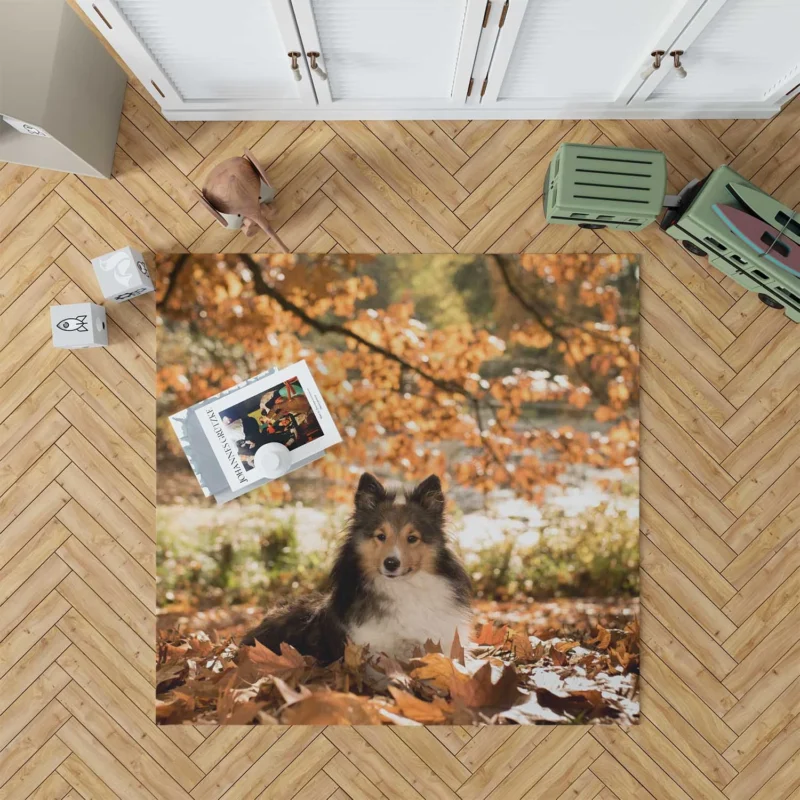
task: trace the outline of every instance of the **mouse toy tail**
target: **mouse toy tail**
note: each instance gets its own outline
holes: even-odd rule
[[[288,248],[278,235],[263,213],[258,215],[259,216],[253,220],[265,233],[273,239],[280,249],[281,252],[290,252]]]

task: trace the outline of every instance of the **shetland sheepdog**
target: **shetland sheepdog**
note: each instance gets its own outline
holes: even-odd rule
[[[468,643],[471,631],[471,584],[465,569],[448,547],[444,529],[445,500],[439,478],[433,474],[405,495],[402,503],[370,473],[362,474],[357,488],[354,509],[330,575],[328,590],[271,610],[259,625],[244,636],[240,644],[253,646],[256,640],[279,654],[282,641],[326,664],[342,657],[347,639],[359,645],[368,645],[371,655],[383,653],[397,660],[406,660],[429,639],[440,644],[448,654],[457,631],[461,642]]]

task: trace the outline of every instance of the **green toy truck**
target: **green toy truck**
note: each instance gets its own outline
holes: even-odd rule
[[[660,223],[661,229],[698,257],[708,257],[711,264],[747,289],[755,292],[766,305],[783,310],[790,319],[800,323],[800,216],[779,203],[727,166],[718,167],[701,181],[693,180],[676,196],[666,194],[666,159],[662,152],[588,145],[562,144],[549,167],[544,186],[544,203],[547,222],[576,225],[581,227],[638,230],[655,221],[665,205],[667,209]]]

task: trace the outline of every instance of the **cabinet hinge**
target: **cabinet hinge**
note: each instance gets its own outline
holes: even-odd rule
[[[505,4],[504,4],[499,22],[499,28],[502,28],[505,22],[508,11],[509,5],[509,0],[506,0]]]
[[[482,27],[486,29],[491,8],[491,0],[487,0],[487,2],[482,23]]]
[[[474,83],[474,79],[472,76],[469,81],[468,88],[466,95],[468,97],[470,96],[473,88]]]
[[[487,74],[482,85],[480,93],[480,94],[481,99],[484,95],[486,91],[488,83],[488,74]]]

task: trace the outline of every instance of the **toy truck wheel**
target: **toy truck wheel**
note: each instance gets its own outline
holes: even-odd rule
[[[683,240],[682,243],[683,247],[690,253],[699,257],[706,257],[707,253],[692,242],[687,240]]]
[[[774,309],[783,310],[784,306],[774,298],[764,293],[759,293],[758,296],[762,303],[769,307]]]
[[[607,227],[606,225],[593,223],[579,223],[578,226],[579,228],[590,229],[603,229]]]

